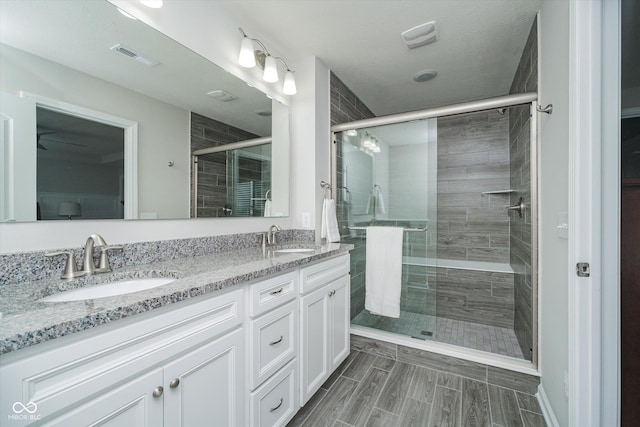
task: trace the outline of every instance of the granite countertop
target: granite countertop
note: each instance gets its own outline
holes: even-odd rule
[[[174,259],[150,264],[118,269],[111,272],[71,280],[51,279],[0,286],[0,354],[6,353],[47,341],[157,308],[297,268],[314,261],[350,251],[353,245],[334,243],[321,246],[305,245],[286,245],[287,248],[296,247],[314,248],[314,252],[292,253],[277,253],[271,250],[265,254],[261,248],[227,251],[203,256]],[[47,303],[39,301],[43,297],[67,290],[125,279],[142,277],[172,277],[177,279],[169,284],[150,289],[117,296],[69,302]]]

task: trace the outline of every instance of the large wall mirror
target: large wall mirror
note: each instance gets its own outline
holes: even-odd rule
[[[255,216],[288,216],[289,199],[289,107],[273,100],[260,91],[140,21],[124,14],[107,1],[65,0],[2,0],[0,19],[0,177],[0,221],[111,219],[156,219]]]

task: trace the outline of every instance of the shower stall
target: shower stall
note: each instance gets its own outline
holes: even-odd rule
[[[436,341],[440,347],[456,349],[482,355],[486,353],[537,365],[537,232],[536,93],[525,93],[408,113],[362,120],[333,126],[333,146],[332,179],[342,241],[353,244],[351,274],[351,316],[353,333],[374,337],[385,337],[419,346]],[[403,229],[400,316],[396,318],[374,314],[365,308],[367,255],[366,250],[367,228],[372,226],[399,227]]]

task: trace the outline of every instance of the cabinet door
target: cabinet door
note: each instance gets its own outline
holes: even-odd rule
[[[328,346],[329,342],[329,287],[323,287],[301,298],[301,352],[300,367],[301,389],[300,404],[304,405],[309,399],[320,387],[329,374]]]
[[[157,388],[162,386],[163,375],[161,368],[157,368],[99,397],[48,422],[47,425],[64,427],[71,426],[131,427],[148,426],[163,426],[163,391]]]
[[[350,280],[350,276],[346,275],[333,282],[329,286],[330,292],[330,319],[329,323],[330,327],[329,334],[330,343],[329,347],[330,353],[330,370],[333,371],[347,357],[350,351],[350,291],[349,286]]]
[[[228,426],[233,427],[245,425],[244,412],[244,395],[245,391],[243,330],[240,329],[206,344],[168,364],[164,368],[165,405],[164,412],[165,425],[174,427],[183,426],[189,427],[220,426]]]

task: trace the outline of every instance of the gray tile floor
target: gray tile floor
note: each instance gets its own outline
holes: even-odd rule
[[[485,381],[460,376],[441,370],[399,361],[376,354],[352,349],[351,354],[287,426],[361,426],[374,427],[419,426],[428,427],[433,426],[542,427],[546,425],[536,398],[530,394],[489,383]]]
[[[461,346],[521,359],[524,358],[513,329],[492,326],[446,318],[437,318],[433,316],[405,311],[401,311],[400,318],[391,318],[372,314],[365,309],[352,320],[352,324],[368,327],[405,335],[424,340],[434,340],[439,342]]]

